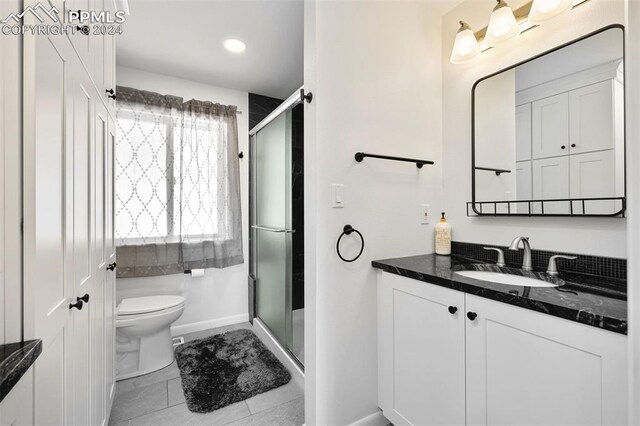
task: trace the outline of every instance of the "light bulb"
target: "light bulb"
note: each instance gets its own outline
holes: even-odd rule
[[[480,51],[477,40],[474,33],[468,24],[464,21],[460,21],[461,26],[456,35],[456,36],[450,59],[451,63],[456,64],[460,64],[468,61],[480,53]]]
[[[552,18],[570,9],[573,4],[573,0],[533,0],[532,6],[527,20],[532,24],[537,25],[544,21]]]
[[[241,53],[245,51],[246,49],[246,44],[240,40],[238,39],[233,38],[229,38],[229,39],[224,40],[223,44],[225,48],[229,51],[233,53]]]
[[[493,10],[486,33],[484,41],[487,45],[492,46],[511,38],[519,34],[520,30],[519,26],[511,8],[502,0],[497,0],[498,3]]]

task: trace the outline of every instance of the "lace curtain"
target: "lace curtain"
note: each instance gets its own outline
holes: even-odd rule
[[[187,269],[215,267],[220,268],[243,263],[236,107],[193,100],[185,102],[180,98],[118,86],[116,162],[116,225],[118,268],[118,277],[148,276],[181,273]]]

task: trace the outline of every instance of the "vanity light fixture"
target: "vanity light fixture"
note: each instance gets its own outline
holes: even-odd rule
[[[498,3],[493,10],[488,27],[483,28],[475,32],[474,36],[480,53],[492,48],[497,44],[519,34],[534,28],[544,21],[559,15],[567,10],[574,8],[590,0],[532,0],[514,11],[510,8],[504,0],[497,0]],[[468,49],[472,41],[463,30],[469,29],[463,25],[461,20],[461,27],[457,32],[450,61],[454,64],[460,64],[468,61],[478,54],[469,55],[460,60],[460,53]],[[459,45],[458,39],[462,39]]]
[[[460,64],[468,61],[472,59],[480,53],[480,49],[475,35],[470,26],[465,21],[460,21],[460,27],[456,36],[450,60],[454,64]]]
[[[573,5],[573,0],[533,0],[530,12],[527,19],[530,24],[538,25],[542,22],[552,18],[570,9]]]
[[[491,15],[484,40],[487,45],[492,46],[509,39],[519,34],[520,34],[520,28],[512,10],[504,0],[497,0],[497,5],[495,6]]]

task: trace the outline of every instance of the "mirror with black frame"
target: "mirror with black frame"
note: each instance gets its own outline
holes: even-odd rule
[[[470,211],[477,215],[624,216],[625,202],[624,61],[624,30],[618,25],[606,28],[480,80],[473,87],[473,198]]]

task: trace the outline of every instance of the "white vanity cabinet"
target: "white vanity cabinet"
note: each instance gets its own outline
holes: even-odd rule
[[[465,336],[464,293],[381,272],[378,276],[378,351],[379,403],[386,417],[395,425],[409,424],[420,425],[457,425],[465,423]]]
[[[378,346],[379,404],[384,414],[393,424],[434,425],[438,424],[459,425],[619,425],[626,424],[626,336],[525,309],[384,272],[378,272]],[[450,306],[458,308],[452,315],[449,311]],[[472,321],[467,316],[468,312],[476,315]]]

